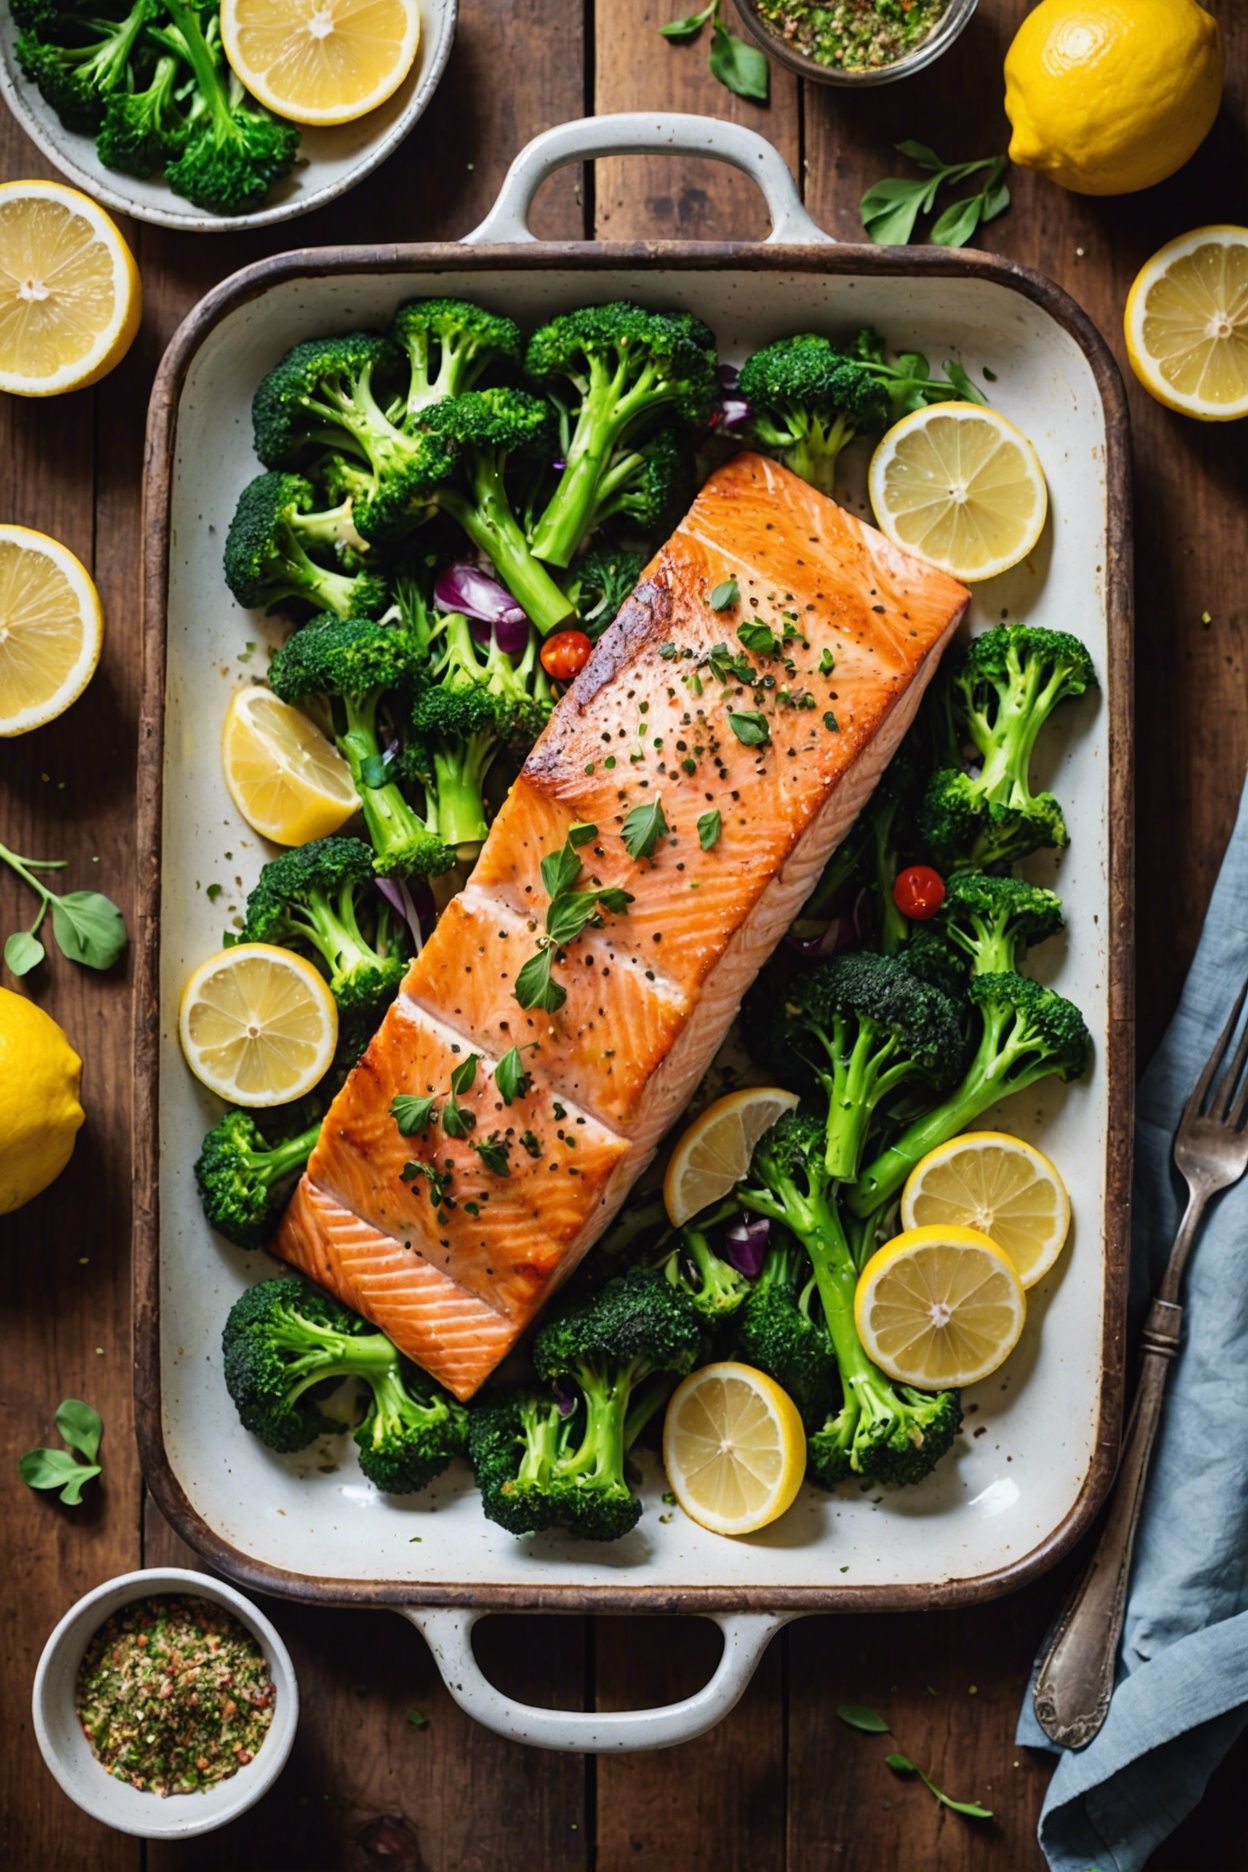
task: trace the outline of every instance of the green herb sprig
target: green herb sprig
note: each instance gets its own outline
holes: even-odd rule
[[[68,1449],[40,1448],[28,1452],[19,1459],[19,1474],[31,1489],[59,1491],[59,1499],[68,1506],[81,1505],[83,1485],[103,1473],[98,1457],[103,1431],[103,1422],[93,1407],[78,1399],[65,1399],[54,1417],[56,1429]],[[86,1460],[79,1462],[71,1451],[76,1452]]]
[[[899,245],[910,242],[919,216],[933,211],[940,191],[979,173],[984,182],[977,192],[950,202],[933,223],[927,236],[928,243],[948,247],[964,247],[980,227],[1003,213],[1010,205],[1010,191],[1005,179],[1009,159],[1001,156],[948,164],[927,145],[909,138],[895,147],[926,173],[919,178],[891,177],[872,185],[860,200],[860,216],[869,238],[878,244]]]
[[[765,104],[769,101],[769,66],[763,50],[741,39],[724,24],[721,15],[722,0],[710,0],[708,4],[693,14],[668,22],[659,28],[661,35],[674,43],[689,44],[697,39],[707,24],[712,28],[709,56],[709,68],[713,76],[731,92],[746,99]]]
[[[653,856],[659,840],[669,834],[670,828],[664,814],[661,798],[656,798],[631,809],[625,817],[621,830],[621,837],[630,856],[635,860],[648,859]]]
[[[37,893],[42,903],[31,927],[12,933],[4,944],[4,962],[15,976],[26,976],[45,959],[46,949],[38,934],[50,910],[54,940],[67,959],[95,970],[110,968],[126,948],[127,936],[122,911],[107,897],[95,891],[76,891],[60,895],[50,890],[36,873],[65,869],[66,861],[45,861],[22,857],[0,844],[0,859]]]
[[[885,1763],[894,1774],[903,1779],[918,1778],[942,1807],[972,1819],[992,1819],[993,1811],[977,1803],[960,1801],[945,1794],[928,1774],[902,1752],[892,1752],[885,1757]],[[890,1723],[871,1707],[859,1704],[845,1703],[837,1706],[836,1715],[846,1726],[868,1735],[891,1734]]]
[[[632,894],[618,887],[574,890],[583,868],[578,849],[597,836],[597,825],[580,823],[570,826],[563,848],[543,857],[539,870],[549,898],[545,935],[539,939],[537,951],[519,968],[512,992],[521,1008],[557,1012],[567,1000],[566,989],[554,978],[553,969],[560,951],[587,929],[604,927],[603,910],[623,914],[634,900]]]

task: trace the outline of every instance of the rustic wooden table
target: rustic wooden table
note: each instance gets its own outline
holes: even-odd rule
[[[1067,1571],[996,1605],[955,1614],[805,1621],[776,1642],[737,1712],[710,1736],[670,1754],[590,1760],[522,1750],[472,1726],[451,1703],[421,1642],[392,1618],[271,1606],[300,1671],[304,1714],[293,1758],[276,1790],[228,1831],[180,1848],[150,1848],[105,1830],[62,1797],[38,1759],[28,1714],[32,1670],[47,1631],[74,1597],[108,1576],[143,1563],[193,1561],[145,1498],[132,1438],[129,1260],[131,1182],[129,988],[124,967],[105,980],[53,959],[29,985],[83,1052],[88,1120],[70,1169],[44,1199],[0,1224],[6,1295],[0,1315],[0,1413],[6,1553],[0,1576],[5,1745],[0,1750],[0,1861],[19,1872],[405,1868],[412,1872],[618,1872],[627,1865],[818,1872],[828,1868],[1017,1872],[1041,1864],[1032,1836],[1049,1763],[1013,1745],[1014,1720],[1032,1651]],[[656,35],[678,0],[461,0],[460,36],[441,91],[407,146],[352,197],[284,231],[202,239],[131,227],[147,299],[142,334],[126,363],[96,390],[49,405],[6,399],[0,407],[3,516],[56,534],[93,566],[109,619],[104,661],[87,696],[63,723],[4,747],[0,836],[20,851],[69,858],[71,883],[106,888],[133,914],[139,531],[144,408],[154,366],[176,323],[201,293],[238,265],[293,244],[457,237],[480,220],[514,151],[538,129],[588,112],[643,107],[694,109],[745,121],[772,137],[800,177],[811,212],[837,237],[859,239],[856,205],[864,185],[893,169],[892,143],[914,135],[959,158],[1004,148],[1000,61],[1025,0],[985,0],[960,44],[925,77],[862,95],[799,86],[777,69],[768,110],[734,99],[707,76],[705,48],[671,48]],[[1141,1058],[1158,1039],[1198,933],[1248,754],[1248,669],[1242,552],[1244,430],[1190,425],[1154,405],[1130,383],[1137,481],[1139,1008]],[[1228,99],[1213,135],[1184,173],[1141,198],[1096,202],[1016,173],[1012,210],[988,230],[988,243],[1056,278],[1087,308],[1121,356],[1120,309],[1137,266],[1162,240],[1200,223],[1244,219],[1248,20],[1232,0],[1211,0],[1227,38]],[[704,1679],[715,1638],[700,1622],[513,1619],[482,1629],[489,1668],[514,1695],[570,1706],[622,1707],[684,1695]],[[755,237],[764,224],[752,187],[719,166],[636,158],[558,177],[541,197],[538,230],[551,235]],[[105,1483],[74,1513],[19,1486],[16,1457],[44,1438],[63,1395],[88,1397],[106,1419]],[[1248,1863],[1243,1744],[1155,1865],[1218,1868]],[[992,1806],[995,1822],[965,1822],[887,1774],[878,1742],[843,1729],[832,1709],[849,1698],[887,1710],[898,1743],[954,1792]],[[8,120],[0,125],[0,171],[6,179],[49,171]],[[0,882],[0,929],[16,927],[19,900],[8,873]]]

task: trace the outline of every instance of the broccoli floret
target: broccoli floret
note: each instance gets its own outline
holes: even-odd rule
[[[972,974],[1016,972],[1028,950],[1063,928],[1062,903],[1054,891],[1010,875],[1000,876],[961,871],[948,879],[945,898],[936,922],[936,932],[969,960]]]
[[[932,378],[928,361],[923,354],[912,351],[899,353],[892,364],[887,361],[884,341],[876,331],[865,327],[857,335],[851,348],[854,359],[877,380],[888,395],[890,407],[889,423],[894,422],[904,415],[927,404],[956,400],[986,404],[987,398],[970,379],[961,365],[951,361],[945,362],[945,378]]]
[[[363,840],[334,836],[313,841],[267,862],[248,898],[243,939],[308,949],[323,962],[339,1009],[375,1019],[395,995],[407,966],[402,927],[374,883],[373,854]]]
[[[74,15],[72,22],[65,16],[40,13],[31,30],[22,30],[15,44],[16,57],[23,76],[34,84],[67,129],[82,134],[94,134],[103,120],[107,98],[130,88],[132,63],[143,31],[154,11],[154,0],[138,0],[119,20]],[[51,29],[57,33],[56,39],[47,39],[36,34]],[[61,43],[71,38],[82,43]]]
[[[364,1380],[372,1393],[367,1413],[354,1435],[362,1470],[380,1489],[404,1493],[425,1486],[466,1444],[466,1411],[403,1359],[389,1339],[344,1306],[297,1277],[277,1277],[250,1287],[232,1307],[223,1331],[224,1379],[244,1426],[272,1448],[286,1453],[302,1449],[318,1435],[344,1429],[307,1395],[313,1386],[354,1376]]]
[[[559,314],[531,336],[525,357],[528,374],[543,385],[570,383],[577,397],[561,477],[532,534],[536,556],[558,567],[568,567],[589,531],[601,502],[603,480],[618,463],[621,448],[634,442],[657,420],[676,420],[697,426],[707,423],[717,395],[713,341],[703,325],[685,315],[654,313],[627,301]]]
[[[1072,634],[1034,626],[1000,625],[973,639],[951,676],[950,691],[956,732],[973,744],[980,761],[979,771],[969,774],[945,767],[934,773],[923,803],[921,822],[925,838],[946,865],[984,869],[1009,864],[1041,846],[1062,847],[1069,841],[1060,805],[1052,794],[1031,792],[1030,769],[1036,738],[1060,701],[1082,694],[1097,681],[1087,648]]]
[[[482,554],[490,559],[499,577],[543,637],[570,617],[574,606],[531,550],[512,506],[504,477],[513,455],[548,456],[553,442],[553,415],[549,403],[526,392],[508,389],[488,389],[442,400],[427,411],[428,428],[450,446],[445,469],[434,465],[417,481],[416,499],[450,515]]]
[[[282,1195],[292,1179],[302,1171],[319,1135],[320,1120],[288,1138],[270,1144],[260,1131],[252,1113],[230,1109],[206,1135],[194,1170],[204,1215],[215,1230],[240,1247],[257,1249],[266,1243],[277,1224]]]
[[[320,553],[341,565],[344,556],[367,550],[367,544],[354,528],[350,496],[335,507],[317,512],[315,490],[301,475],[273,470],[254,478],[241,492],[228,532],[224,552],[225,581],[240,605],[265,608],[293,598],[341,617],[369,617],[385,609],[388,597],[384,580],[366,572],[349,573],[321,563],[313,554]]]
[[[837,1395],[836,1370],[829,1338],[821,1320],[812,1316],[813,1278],[810,1263],[802,1248],[776,1230],[759,1274],[731,1322],[729,1354],[773,1377],[792,1398],[809,1429],[823,1422]]]
[[[650,438],[632,444],[625,442],[615,451],[598,484],[598,498],[589,523],[591,532],[613,520],[621,521],[624,532],[656,535],[666,532],[675,518],[688,506],[694,487],[690,458],[676,430],[666,427]]]
[[[959,1084],[943,1102],[917,1119],[861,1172],[851,1197],[851,1207],[861,1216],[871,1215],[895,1195],[916,1163],[929,1151],[968,1127],[987,1107],[1052,1075],[1068,1082],[1083,1075],[1091,1062],[1092,1040],[1078,1007],[1055,991],[1031,979],[1011,972],[974,975],[969,984],[968,995],[979,1016],[979,1035],[975,1053]]]
[[[808,1440],[808,1475],[825,1488],[854,1475],[882,1482],[913,1483],[922,1479],[951,1445],[961,1419],[956,1393],[927,1394],[890,1382],[867,1357],[853,1321],[858,1268],[847,1241],[825,1160],[825,1125],[817,1115],[798,1113],[785,1116],[757,1145],[747,1183],[737,1191],[741,1203],[785,1226],[798,1240],[809,1259],[840,1378],[842,1401],[838,1410],[814,1430]]]
[[[620,608],[639,583],[645,563],[645,556],[632,548],[592,547],[575,562],[569,578],[569,592],[575,604],[580,625],[595,643],[614,620]]]
[[[411,370],[405,405],[408,424],[430,405],[473,389],[492,364],[519,366],[521,355],[521,331],[512,319],[459,299],[449,297],[411,301],[398,308],[391,330],[394,340],[406,354]]]
[[[593,1297],[544,1323],[534,1342],[533,1355],[539,1378],[558,1383],[559,1395],[519,1394],[490,1403],[472,1412],[470,1447],[487,1516],[519,1534],[556,1526],[587,1539],[617,1539],[635,1525],[641,1508],[623,1473],[627,1450],[662,1394],[659,1374],[681,1374],[691,1369],[701,1347],[702,1327],[697,1310],[658,1272],[634,1273],[609,1280]]]
[[[782,1009],[776,1010],[774,980],[770,975],[755,993],[771,1000],[771,1019],[777,1030],[777,1045],[792,1059],[802,1060],[827,1097],[825,1158],[828,1175],[849,1182],[857,1175],[867,1134],[878,1107],[894,1092],[916,1080],[933,1085],[947,1084],[957,1072],[962,1055],[962,1039],[956,1008],[939,990],[921,981],[899,961],[860,951],[833,956],[791,981]]]
[[[402,629],[365,619],[329,620],[310,624],[295,633],[273,658],[269,673],[272,689],[282,699],[296,704],[312,697],[325,698],[332,707],[337,743],[349,765],[375,854],[374,869],[385,876],[394,872],[428,877],[451,868],[455,856],[413,810],[387,771],[378,733],[378,715],[383,697],[409,680],[414,668],[410,643]]]
[[[184,147],[191,127],[179,104],[178,89],[183,74],[179,60],[165,53],[156,62],[145,90],[114,92],[107,98],[97,139],[97,153],[106,165],[141,178],[148,178]]]
[[[734,1312],[746,1298],[751,1286],[745,1276],[715,1252],[706,1234],[695,1226],[684,1226],[680,1232],[680,1240],[664,1260],[663,1269],[666,1279],[706,1318],[714,1320]]]
[[[927,921],[913,924],[908,940],[896,958],[920,980],[938,989],[958,1007],[965,999],[967,978],[969,971],[965,955],[946,941],[939,928]]]
[[[212,41],[207,37],[204,17],[191,0],[160,0],[171,24],[160,33],[160,43],[180,51],[193,75],[198,98],[190,114],[190,134],[180,154],[166,168],[166,178],[173,190],[210,212],[233,215],[261,207],[274,184],[286,176],[296,163],[300,139],[299,126],[273,117],[254,102],[222,59],[214,15],[211,25]]]
[[[857,361],[834,348],[828,340],[815,334],[802,334],[774,342],[751,355],[741,369],[738,389],[750,407],[750,432],[759,443],[778,454],[786,466],[826,495],[833,494],[838,456],[856,434],[885,428],[889,419],[889,397]]]
[[[18,28],[28,29],[44,39],[56,39],[67,23],[73,23],[77,17],[75,8],[64,0],[9,0],[9,12]]]

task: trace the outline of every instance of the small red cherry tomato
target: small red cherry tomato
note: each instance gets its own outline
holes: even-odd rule
[[[542,666],[552,679],[559,682],[569,682],[583,669],[591,654],[592,647],[589,635],[578,629],[564,629],[555,633],[544,642],[540,655]]]
[[[931,918],[939,911],[946,894],[945,882],[936,870],[926,865],[913,865],[900,872],[894,882],[893,895],[896,906],[908,920],[923,921]]]

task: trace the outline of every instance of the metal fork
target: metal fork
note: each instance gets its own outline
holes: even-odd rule
[[[1036,1676],[1034,1705],[1039,1724],[1053,1742],[1077,1749],[1091,1741],[1105,1722],[1112,1695],[1134,1543],[1170,1365],[1179,1348],[1182,1320],[1180,1286],[1202,1217],[1212,1196],[1239,1181],[1248,1166],[1248,1026],[1212,1093],[1210,1088],[1229,1049],[1248,998],[1247,980],[1184,1109],[1175,1135],[1174,1160],[1188,1187],[1188,1203],[1142,1334],[1140,1376],[1109,1510],[1092,1562],[1055,1621]]]

